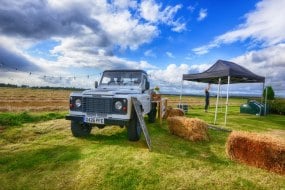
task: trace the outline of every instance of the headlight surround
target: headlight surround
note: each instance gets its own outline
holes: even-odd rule
[[[78,108],[82,105],[81,100],[82,99],[77,99],[76,98],[75,103],[76,108]]]
[[[114,105],[116,110],[121,110],[123,106],[122,102],[120,101],[116,101]]]

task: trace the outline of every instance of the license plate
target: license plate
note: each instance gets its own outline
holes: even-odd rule
[[[86,116],[85,118],[85,122],[88,123],[100,124],[104,124],[104,118],[91,116]]]

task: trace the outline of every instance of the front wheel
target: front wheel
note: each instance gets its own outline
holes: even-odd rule
[[[142,130],[141,129],[139,120],[136,114],[133,114],[133,116],[130,121],[129,126],[128,124],[127,129],[128,137],[129,141],[138,141],[140,138]]]
[[[71,129],[73,136],[77,137],[81,137],[88,136],[90,134],[92,127],[90,124],[82,123],[74,121],[71,121]]]

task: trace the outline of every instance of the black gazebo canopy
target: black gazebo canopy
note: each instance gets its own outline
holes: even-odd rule
[[[253,73],[247,69],[235,63],[227,61],[221,60],[219,60],[207,70],[201,73],[193,74],[183,74],[183,80],[210,83],[214,83],[218,84],[219,80],[220,77],[221,81],[221,84],[227,84],[228,82],[228,76],[230,76],[231,81],[229,82],[234,83],[264,83],[265,79],[265,77],[259,76]]]
[[[215,114],[214,124],[216,123],[218,102],[219,102],[220,86],[222,84],[227,84],[227,94],[226,103],[225,120],[225,124],[226,126],[227,116],[228,104],[229,88],[229,84],[232,83],[263,83],[264,87],[265,77],[259,76],[253,73],[247,69],[235,63],[227,61],[222,60],[218,60],[216,63],[207,70],[201,73],[193,74],[183,74],[183,80],[201,82],[209,83],[218,84],[218,88],[216,105]]]

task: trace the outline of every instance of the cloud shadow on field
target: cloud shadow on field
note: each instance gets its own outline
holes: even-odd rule
[[[78,147],[74,146],[52,146],[54,147],[30,150],[26,150],[15,152],[10,152],[4,155],[2,154],[0,157],[0,172],[6,172],[18,170],[25,170],[30,169],[36,170],[47,165],[53,165],[49,168],[52,170],[58,167],[58,166],[67,164],[72,161],[80,160],[80,151]]]

